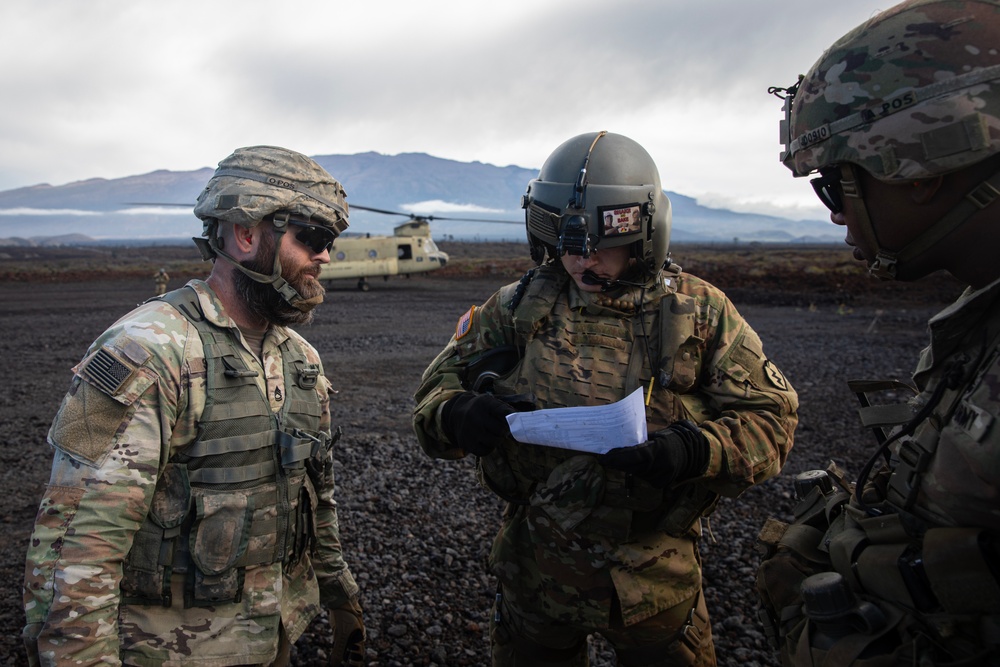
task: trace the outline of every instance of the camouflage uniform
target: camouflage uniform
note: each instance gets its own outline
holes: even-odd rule
[[[1000,533],[1000,437],[994,425],[1000,412],[1000,281],[978,290],[967,290],[959,300],[930,320],[931,342],[922,355],[913,379],[920,391],[907,413],[918,418],[914,429],[893,446],[891,464],[878,471],[859,501],[845,493],[809,491],[800,502],[791,525],[771,519],[760,535],[771,556],[763,562],[758,579],[770,632],[781,637],[780,646],[785,664],[810,665],[836,650],[836,663],[857,665],[940,664],[939,660],[973,659],[972,664],[1000,665],[1000,546],[994,537]],[[856,595],[841,591],[848,603],[835,620],[807,613],[810,605],[800,587],[809,575],[837,571]],[[816,641],[815,636],[831,633],[842,642]],[[822,599],[812,603],[821,612]]]
[[[123,563],[138,546],[138,532],[151,512],[163,512],[156,504],[168,465],[198,439],[208,404],[235,410],[240,407],[206,394],[206,348],[193,324],[165,301],[151,300],[125,316],[98,338],[76,369],[72,384],[48,435],[55,452],[51,479],[40,506],[27,558],[24,594],[27,623],[23,634],[32,664],[190,664],[207,665],[267,664],[275,658],[280,634],[293,643],[324,605],[337,606],[357,596],[357,587],[342,557],[333,487],[331,451],[321,448],[317,454],[326,473],[313,478],[315,486],[315,548],[300,557],[241,568],[241,587],[234,602],[189,607],[187,586],[195,571],[176,561],[172,582],[167,576],[171,606],[124,601]],[[329,381],[324,377],[317,352],[295,332],[281,326],[270,327],[263,342],[263,363],[254,355],[211,289],[203,281],[191,281],[183,290],[193,289],[206,320],[215,327],[220,340],[231,341],[240,358],[233,363],[258,370],[253,381],[280,423],[291,409],[314,414],[318,437],[330,442]],[[318,370],[311,399],[289,407],[291,369],[285,367],[284,349],[294,350]],[[190,550],[206,547],[208,561],[240,518],[223,521],[205,544],[191,533]],[[209,515],[210,505],[225,495],[199,497],[187,517]],[[287,521],[288,504],[266,510],[273,524]],[[267,540],[268,534],[243,535],[238,549],[246,549],[246,540]],[[114,359],[102,368],[99,360]]]
[[[169,276],[165,270],[161,268],[154,276],[155,287],[156,287],[155,293],[157,296],[165,294],[169,280]]]
[[[800,498],[790,523],[770,518],[759,536],[767,554],[757,575],[764,621],[786,665],[1000,665],[1000,436],[994,423],[1000,413],[1000,290],[993,249],[1000,194],[1000,2],[996,0],[908,0],[873,16],[835,42],[794,86],[776,90],[785,100],[782,161],[798,177],[820,172],[811,183],[838,223],[848,226],[848,240],[869,263],[869,271],[879,278],[914,280],[941,268],[974,287],[930,321],[931,342],[923,353],[913,378],[919,394],[907,405],[873,404],[869,393],[893,386],[882,382],[858,383],[864,425],[875,427],[880,443],[853,485],[835,467],[826,472],[840,483],[823,483],[824,471],[806,473],[817,485],[796,488]]]
[[[510,501],[490,556],[490,565],[503,587],[500,627],[494,627],[494,643],[505,643],[503,624],[517,624],[516,633],[546,644],[571,646],[581,636],[598,631],[613,641],[622,660],[629,645],[664,645],[693,612],[704,617],[691,649],[701,654],[699,664],[714,664],[707,618],[700,595],[701,571],[697,545],[701,515],[710,512],[719,494],[731,496],[778,473],[788,453],[797,419],[797,395],[763,352],[760,341],[722,292],[696,277],[676,271],[661,273],[649,289],[630,287],[615,293],[587,293],[578,289],[557,261],[535,269],[529,283],[508,285],[461,318],[456,334],[423,375],[413,421],[420,444],[430,456],[448,459],[465,455],[444,434],[440,416],[441,405],[463,391],[465,369],[484,352],[512,345],[521,351],[515,366],[495,380],[496,395],[533,393],[538,408],[608,404],[650,384],[649,352],[657,359],[657,379],[646,414],[650,432],[686,418],[697,422],[712,446],[708,468],[701,477],[677,488],[658,491],[639,479],[600,466],[593,455],[513,442],[478,461],[484,483]],[[554,635],[558,628],[572,632],[565,640]],[[652,618],[659,626],[641,635]],[[495,649],[494,664],[503,664]]]

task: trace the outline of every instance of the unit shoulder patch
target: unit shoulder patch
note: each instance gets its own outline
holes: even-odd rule
[[[764,361],[764,367],[765,375],[772,385],[773,385],[780,390],[787,391],[789,387],[789,385],[786,379],[780,370],[769,359]]]

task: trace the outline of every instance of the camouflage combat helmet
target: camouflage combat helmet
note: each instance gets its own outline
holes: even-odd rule
[[[340,183],[309,157],[284,148],[269,146],[255,146],[238,149],[222,161],[198,198],[193,213],[203,221],[203,238],[194,238],[205,259],[225,258],[242,272],[258,282],[269,283],[293,306],[305,310],[315,305],[315,300],[305,301],[281,276],[281,267],[276,249],[272,275],[260,274],[244,267],[222,249],[218,235],[218,222],[228,222],[252,228],[265,219],[271,220],[278,235],[278,248],[289,225],[327,228],[330,242],[348,227],[348,208],[345,191]]]
[[[794,88],[788,102],[790,117],[781,130],[786,149],[781,160],[797,176],[804,176],[823,167],[846,162],[855,163],[883,182],[924,178],[946,173],[979,162],[1000,149],[1000,0],[909,0],[875,16],[834,43]]]
[[[656,277],[666,260],[670,238],[671,216],[670,202],[662,189],[656,165],[644,148],[628,137],[603,131],[579,135],[568,140],[555,149],[544,163],[537,178],[530,181],[521,206],[526,209],[526,226],[532,257],[537,262],[567,254],[587,256],[595,249],[629,245],[646,280]]]
[[[922,237],[896,253],[879,248],[850,165],[857,165],[879,180],[891,183],[939,176],[981,162],[1000,151],[1000,0],[909,0],[873,17],[834,43],[804,77],[790,88],[772,90],[785,98],[785,119],[781,124],[782,161],[797,177],[820,171],[824,178],[842,183],[846,205],[855,207],[869,242],[879,253],[870,270],[883,279],[895,277],[897,265],[928,249],[978,209],[952,212]],[[998,191],[987,182],[969,196],[994,198]]]

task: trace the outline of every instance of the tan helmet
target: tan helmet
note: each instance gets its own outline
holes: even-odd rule
[[[348,225],[348,208],[345,192],[341,184],[309,157],[284,148],[269,146],[252,146],[238,149],[220,162],[217,169],[198,198],[194,211],[195,215],[204,222],[204,235],[209,236],[209,228],[217,220],[253,227],[270,214],[280,211],[303,217],[311,223],[331,227],[338,236]]]
[[[783,163],[797,176],[804,176],[824,167],[847,162],[859,165],[880,181],[897,181],[924,178],[954,171],[983,160],[1000,150],[1000,0],[909,0],[879,14],[836,41],[790,91],[786,104],[787,119],[782,125]]]
[[[218,235],[218,222],[235,223],[251,229],[266,218],[272,219],[281,243],[289,224],[326,227],[335,239],[348,225],[348,208],[345,191],[340,183],[309,157],[288,149],[271,146],[252,146],[238,149],[222,160],[198,199],[193,213],[203,221],[203,238],[194,238],[205,260],[222,257],[256,282],[271,284],[287,302],[301,310],[307,310],[323,299],[304,300],[281,276],[279,253],[275,252],[272,274],[268,275],[255,272],[243,266],[221,248]]]
[[[521,202],[526,211],[526,226],[532,257],[537,262],[567,254],[588,256],[593,249],[629,245],[646,280],[655,277],[663,266],[667,256],[671,227],[671,205],[661,186],[658,170],[652,158],[640,144],[625,136],[601,131],[578,135],[559,145],[545,161],[537,178],[530,181]]]
[[[1000,173],[995,173],[968,192],[954,208],[898,251],[881,247],[867,210],[856,172],[858,166],[878,180],[889,183],[936,177],[977,164],[1000,152],[1000,0],[907,0],[871,18],[835,42],[797,83],[787,89],[775,88],[770,91],[784,98],[785,119],[781,123],[782,161],[797,177],[820,171],[823,176],[813,180],[814,189],[833,210],[850,208],[864,239],[875,255],[868,269],[883,280],[897,277],[900,268],[927,251],[1000,195]]]

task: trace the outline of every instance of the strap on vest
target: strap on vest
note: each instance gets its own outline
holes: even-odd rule
[[[665,640],[648,646],[621,648],[615,649],[621,664],[638,667],[645,665],[661,665],[665,664],[690,666],[695,664],[709,640],[710,632],[710,623],[703,592],[699,589],[693,605],[686,616],[684,624],[671,636]]]

